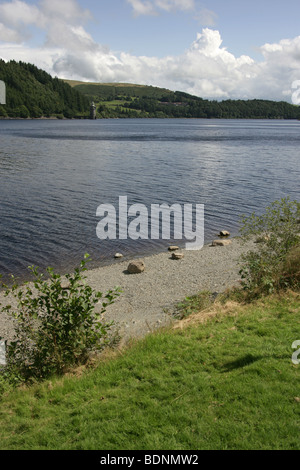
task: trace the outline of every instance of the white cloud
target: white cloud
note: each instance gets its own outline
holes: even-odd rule
[[[14,0],[11,2],[5,2],[0,5],[0,40],[19,43],[29,38],[30,36],[30,32],[27,26],[36,25],[45,25],[45,17],[36,6],[26,4],[28,3],[18,0]]]
[[[34,26],[48,32],[48,43],[56,44],[61,36],[56,34],[58,29],[63,32],[64,27],[67,29],[74,25],[79,26],[85,21],[91,18],[90,12],[81,8],[76,0],[41,0],[38,7],[34,5],[30,5],[21,0],[13,0],[9,2],[0,3],[0,39],[9,42],[20,42],[26,39],[30,36],[30,26]],[[79,36],[83,36],[82,32],[78,28]]]
[[[24,25],[37,24],[44,21],[43,15],[35,5],[29,5],[25,2],[18,0],[14,0],[11,2],[5,2],[0,5],[0,14],[1,22],[4,24],[15,27],[19,27],[21,23]]]
[[[133,13],[135,16],[144,15],[156,15],[156,12],[154,4],[150,1],[134,0],[127,0],[131,5],[133,9]]]
[[[132,6],[134,15],[136,16],[143,15],[156,15],[160,10],[168,12],[177,10],[182,11],[195,10],[195,0],[126,0]]]
[[[92,18],[91,14],[88,9],[83,10],[80,6],[76,0],[41,0],[40,5],[41,10],[48,18],[52,18],[55,20],[59,19],[68,22],[81,22]]]
[[[210,27],[215,25],[217,20],[217,14],[213,11],[206,8],[202,8],[195,14],[195,18],[201,25],[210,26]]]
[[[0,21],[0,41],[5,41],[19,43],[24,39],[24,34],[21,34],[17,31],[6,26],[2,23]]]
[[[133,15],[137,17],[142,15],[151,16],[149,15],[156,16],[162,12],[173,12],[177,11],[188,12],[193,13],[193,17],[197,22],[203,26],[214,26],[216,23],[218,15],[215,12],[204,7],[200,8],[196,4],[195,0],[126,0],[132,7],[133,11]]]
[[[90,35],[90,34],[86,32],[82,26],[74,26],[66,24],[62,22],[55,22],[49,26],[45,45],[48,47],[61,47],[63,44],[63,48],[67,50],[77,50],[79,54],[87,50],[96,50],[99,46],[94,41]]]
[[[195,4],[194,0],[154,0],[154,3],[157,7],[162,9],[166,11],[177,10],[191,10],[195,8]]]

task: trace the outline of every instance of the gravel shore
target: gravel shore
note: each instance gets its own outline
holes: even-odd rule
[[[199,251],[193,251],[179,250],[184,253],[184,258],[180,260],[172,260],[170,252],[162,253],[142,258],[145,264],[145,272],[138,274],[128,274],[127,269],[129,262],[120,260],[117,264],[96,268],[86,272],[87,282],[95,289],[104,293],[115,287],[120,287],[122,292],[113,305],[108,307],[104,317],[108,321],[114,321],[114,329],[124,342],[132,337],[140,337],[162,326],[170,324],[173,320],[170,314],[174,305],[182,300],[187,296],[205,290],[219,293],[239,282],[239,257],[247,248],[240,243],[236,237],[230,245],[221,247],[206,245]],[[13,321],[4,314],[0,312],[0,337],[10,340],[13,336]],[[0,293],[0,303],[5,304],[9,302]]]

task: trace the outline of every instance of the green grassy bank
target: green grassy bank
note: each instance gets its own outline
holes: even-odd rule
[[[154,333],[122,350],[111,352],[94,370],[78,370],[74,374],[3,394],[0,403],[0,449],[24,449],[167,450],[234,449],[299,449],[300,401],[300,366],[292,363],[292,343],[300,338],[300,295],[290,292],[283,295],[269,296],[246,306],[231,302],[225,305],[215,304],[200,314],[194,314],[176,324],[175,328]]]

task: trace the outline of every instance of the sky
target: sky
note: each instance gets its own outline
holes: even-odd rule
[[[54,76],[61,78],[95,82],[119,82],[151,85],[182,91],[208,99],[263,99],[282,100],[300,105],[300,0],[102,0],[0,0],[0,57],[6,61],[14,59],[32,63]]]

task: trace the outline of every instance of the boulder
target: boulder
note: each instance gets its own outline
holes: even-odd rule
[[[172,255],[172,259],[177,260],[182,259],[184,258],[184,254],[177,251],[175,252],[173,252]]]
[[[140,260],[138,260],[130,262],[127,269],[130,274],[134,274],[141,273],[145,270],[145,266],[144,262]]]
[[[231,244],[233,242],[230,240],[215,240],[212,242],[212,246],[226,246]]]
[[[226,237],[230,236],[230,232],[225,230],[221,230],[223,231],[220,231],[219,236],[222,237]]]
[[[115,259],[123,258],[123,254],[119,253],[116,253],[114,256]]]
[[[179,247],[177,246],[169,246],[168,250],[172,252],[175,251],[179,250]]]

